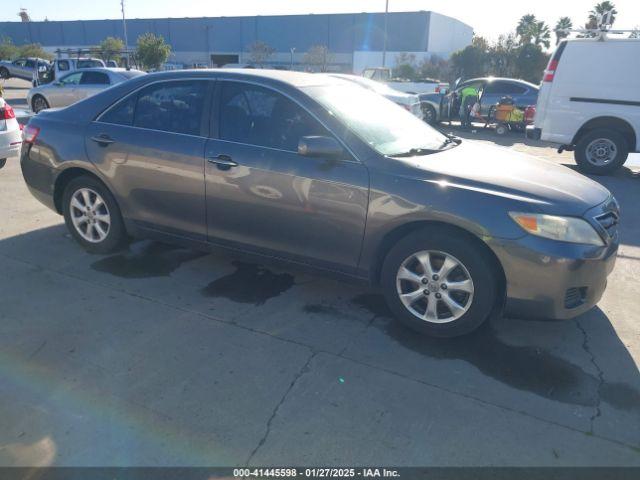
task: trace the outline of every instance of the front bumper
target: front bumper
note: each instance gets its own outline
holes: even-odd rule
[[[565,319],[572,318],[592,308],[601,298],[605,290],[608,276],[614,268],[619,241],[616,234],[605,246],[599,247],[559,242],[529,235],[517,240],[494,240],[490,245],[503,267],[506,279],[506,294],[505,315],[521,318],[552,319]]]

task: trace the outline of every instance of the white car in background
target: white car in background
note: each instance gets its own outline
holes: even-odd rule
[[[48,84],[32,88],[27,95],[27,103],[36,114],[43,109],[64,107],[96,94],[114,85],[118,84],[145,73],[137,70],[129,70],[122,68],[88,68],[74,71],[63,76],[58,80]]]
[[[0,97],[0,168],[4,167],[8,158],[13,157],[18,157],[22,143],[21,134],[21,130],[13,109],[4,99]]]
[[[359,76],[344,74],[331,73],[327,75],[349,81],[357,84],[369,90],[371,90],[381,95],[406,109],[414,115],[422,120],[424,116],[421,106],[420,98],[417,95],[404,93],[393,89],[382,83]]]

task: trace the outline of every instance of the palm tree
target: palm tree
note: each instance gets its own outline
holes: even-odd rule
[[[618,13],[613,3],[609,1],[602,1],[594,6],[594,7],[589,13],[589,20],[588,25],[593,25],[593,28],[597,28],[598,22],[598,16],[606,13],[610,11],[612,12],[611,19],[611,24],[613,24],[615,20],[615,15]]]
[[[549,28],[544,21],[536,21],[532,26],[531,31],[532,43],[537,46],[543,46],[546,48],[550,48],[550,42],[551,34]]]
[[[563,39],[569,35],[567,31],[573,27],[572,20],[568,17],[561,17],[558,21],[555,26],[554,31],[556,38],[556,45]]]
[[[532,26],[536,23],[537,20],[534,14],[526,14],[520,19],[516,28],[516,35],[519,37],[522,44],[526,44],[531,42],[532,35],[531,34],[532,30]]]

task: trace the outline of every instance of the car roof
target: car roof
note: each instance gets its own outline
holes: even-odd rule
[[[539,88],[538,86],[532,83],[528,82],[524,80],[505,77],[479,77],[462,81],[460,84],[464,84],[472,82],[479,82],[477,81],[488,82],[501,81],[520,84],[535,88]]]
[[[298,88],[334,84],[343,84],[344,80],[333,78],[328,75],[320,75],[309,73],[282,70],[268,69],[236,69],[221,68],[217,69],[195,69],[175,70],[152,73],[148,75],[159,80],[166,77],[171,79],[180,78],[201,77],[204,75],[208,75],[233,79],[233,78],[242,79],[269,80],[290,85]]]

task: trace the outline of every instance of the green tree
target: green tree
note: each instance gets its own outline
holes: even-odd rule
[[[162,36],[151,33],[146,33],[138,37],[137,42],[136,57],[143,67],[149,70],[155,70],[160,69],[161,65],[167,61],[171,53],[171,47],[167,44]]]
[[[0,60],[12,60],[17,54],[18,49],[13,43],[10,38],[6,37],[2,37],[0,40]]]
[[[531,43],[532,34],[533,26],[537,21],[537,20],[534,14],[526,14],[520,19],[516,28],[516,34],[520,39],[521,44],[526,44]]]
[[[508,77],[516,76],[515,58],[516,58],[519,46],[515,33],[504,34],[499,36],[497,41],[491,46],[489,51],[490,69],[490,73],[497,76]]]
[[[516,76],[532,83],[538,83],[541,81],[543,72],[549,60],[549,55],[543,51],[541,47],[532,43],[522,46],[518,49],[516,59],[515,57]]]
[[[16,55],[20,57],[36,57],[46,59],[52,59],[53,55],[45,51],[39,43],[34,43],[30,44],[26,44],[21,46],[17,49]]]
[[[266,43],[261,41],[257,41],[249,46],[249,56],[251,63],[261,68],[264,67],[264,63],[275,53],[275,49]]]
[[[414,54],[402,53],[396,56],[396,65],[393,70],[393,76],[395,77],[413,80],[417,78],[417,70],[415,64],[416,58]]]
[[[564,38],[568,37],[569,33],[566,30],[572,29],[573,25],[570,18],[565,16],[560,18],[557,22],[555,26],[554,31],[556,38],[556,46]]]
[[[487,41],[481,37],[474,37],[472,44],[452,54],[450,60],[452,71],[454,77],[460,77],[469,78],[483,76],[488,73],[490,65],[490,58]]]
[[[117,60],[122,52],[125,50],[125,46],[123,40],[119,38],[113,37],[107,37],[99,44],[100,56],[104,61],[107,61],[115,59]]]
[[[519,37],[521,45],[533,44],[537,46],[544,46],[545,48],[549,48],[551,35],[549,28],[544,21],[539,21],[532,13],[522,16],[516,28],[516,35]]]

